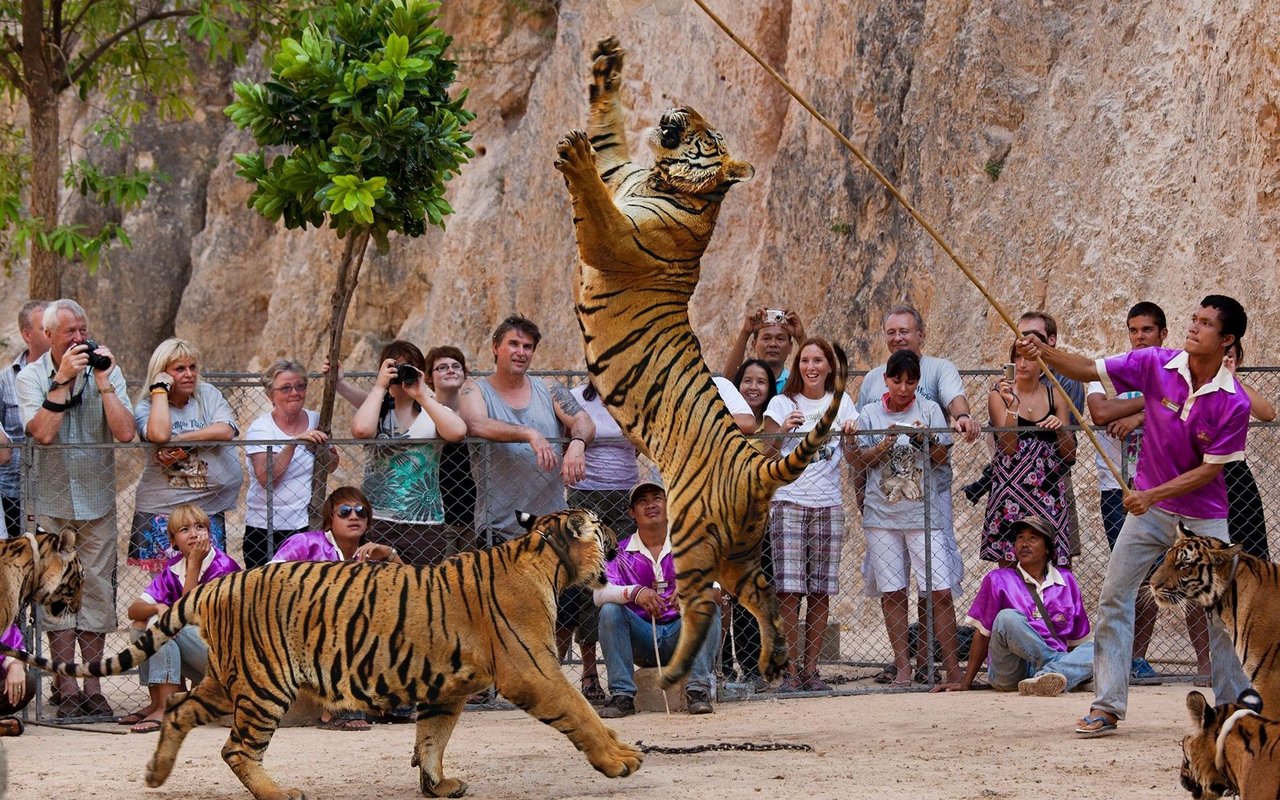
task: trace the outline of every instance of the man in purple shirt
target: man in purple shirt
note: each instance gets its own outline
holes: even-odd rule
[[[628,514],[635,520],[638,532],[620,543],[617,556],[606,565],[607,585],[594,591],[595,604],[600,607],[599,639],[609,678],[610,701],[600,712],[601,718],[617,718],[635,714],[633,664],[651,668],[666,663],[674,652],[682,626],[676,596],[675,568],[669,539],[665,489],[659,484],[643,480],[630,491]],[[689,714],[706,714],[714,711],[710,702],[712,662],[720,643],[720,622],[718,609],[706,638],[695,659],[686,686],[686,701]]]
[[[1123,499],[1127,515],[1116,543],[1101,592],[1094,661],[1096,694],[1089,713],[1077,723],[1076,733],[1085,738],[1113,733],[1127,708],[1128,676],[1134,630],[1134,605],[1138,587],[1157,558],[1172,544],[1179,522],[1197,533],[1228,541],[1226,489],[1221,472],[1226,463],[1244,458],[1250,403],[1246,393],[1223,364],[1224,355],[1245,333],[1248,318],[1238,301],[1222,295],[1208,295],[1193,314],[1182,351],[1152,346],[1096,361],[1060,351],[1029,336],[1019,340],[1018,351],[1026,358],[1040,357],[1051,368],[1077,380],[1100,380],[1110,394],[1132,391],[1142,392],[1146,428],[1133,488]],[[1233,698],[1249,685],[1220,617],[1210,614],[1210,646],[1215,696]]]
[[[1009,524],[1004,535],[1013,543],[1017,562],[1014,567],[994,569],[985,576],[965,620],[976,628],[965,676],[959,684],[940,687],[949,690],[969,690],[982,663],[989,657],[988,680],[996,691],[1017,691],[1022,695],[1055,696],[1090,679],[1093,674],[1093,645],[1086,640],[1091,628],[1078,584],[1069,570],[1056,568],[1049,561],[1054,549],[1055,529],[1045,520],[1034,515]]]

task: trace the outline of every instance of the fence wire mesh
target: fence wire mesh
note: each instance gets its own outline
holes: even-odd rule
[[[273,455],[307,449],[288,439],[237,441],[192,446],[192,461],[235,463],[231,474],[165,472],[155,460],[156,446],[145,444],[23,446],[22,495],[24,524],[82,526],[82,536],[108,540],[86,578],[86,598],[101,605],[107,655],[125,648],[131,639],[127,611],[163,567],[166,500],[209,495],[209,481],[242,481],[224,492],[210,512],[226,552],[246,568],[265,562],[291,533],[313,529],[309,462],[300,474],[296,454],[282,474],[275,474]],[[947,484],[945,470],[920,483],[929,519],[914,549],[913,587],[896,598],[910,609],[894,609],[892,637],[877,588],[899,575],[911,556],[888,545],[868,549],[857,468],[840,468],[842,530],[831,566],[835,591],[829,595],[829,622],[819,649],[818,670],[834,692],[892,691],[894,657],[907,652],[916,688],[936,682],[947,648],[935,638],[940,620],[959,620],[958,652],[962,669],[969,639],[962,622],[983,575],[995,565],[981,558],[989,504],[1002,498],[999,490],[978,495],[984,470],[993,459],[988,428],[973,443],[956,436],[947,456],[952,492],[949,504],[939,493]],[[333,439],[336,458],[327,486],[358,485],[370,496],[376,514],[369,538],[394,544],[408,562],[431,565],[460,550],[491,545],[498,535],[479,524],[472,508],[487,486],[517,486],[533,495],[556,474],[496,474],[488,441],[470,438],[460,443]],[[1100,478],[1103,472],[1085,438],[1079,433],[1078,457],[1058,474],[1037,477],[1041,483],[1069,476],[1070,563],[1093,619],[1109,556],[1117,497]],[[1268,519],[1278,508],[1280,425],[1255,423],[1249,434],[1249,467],[1232,476],[1233,541],[1243,541],[1256,554],[1269,555]],[[723,694],[750,695],[758,682],[754,661],[760,642],[755,622],[727,598],[722,613],[724,642],[714,672]],[[1150,631],[1145,657],[1163,678],[1188,678],[1206,673],[1181,616],[1139,611],[1139,627]],[[271,408],[256,375],[208,375],[233,409],[241,432]],[[591,633],[560,631],[566,670],[573,681],[608,686],[608,677]],[[566,505],[592,508],[623,537],[636,530],[627,510],[627,485],[609,489],[567,489]],[[103,690],[116,714],[148,705],[148,693],[134,674],[102,680]],[[971,408],[983,420],[987,390],[995,373],[989,370],[963,372]],[[29,648],[47,652],[50,620],[38,614],[26,633]],[[1252,369],[1245,378],[1263,393],[1275,396],[1280,370]],[[53,719],[57,710],[43,690],[33,705],[37,719]],[[542,379],[570,387],[585,380],[580,373],[551,373]],[[863,446],[904,433],[895,430],[858,432]],[[588,607],[561,616],[589,628],[596,623]],[[799,659],[803,630],[789,630],[793,659]],[[886,458],[878,490],[897,473]],[[389,507],[404,499],[422,501],[390,513]],[[941,584],[953,584],[953,599],[937,594]],[[373,375],[356,373],[347,379],[368,384]],[[641,456],[640,475],[657,474]],[[333,430],[346,431],[346,420],[339,419]],[[160,470],[159,485],[146,479]]]

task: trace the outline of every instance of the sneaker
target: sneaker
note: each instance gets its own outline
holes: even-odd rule
[[[615,719],[633,715],[637,712],[634,703],[634,698],[631,696],[616,694],[610,698],[607,704],[602,707],[599,712],[599,716],[604,719]]]
[[[1131,663],[1131,671],[1129,681],[1130,685],[1158,685],[1163,682],[1160,676],[1145,658],[1134,658]]]
[[[686,697],[687,712],[691,715],[700,715],[713,713],[714,710],[706,692],[697,690],[687,690]]]
[[[1045,672],[1030,678],[1024,679],[1018,683],[1018,695],[1028,696],[1053,697],[1061,694],[1066,690],[1067,680],[1062,674],[1051,672]]]

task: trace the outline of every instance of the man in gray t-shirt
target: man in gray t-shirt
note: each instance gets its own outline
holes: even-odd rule
[[[472,470],[477,488],[475,522],[482,543],[497,543],[523,533],[514,516],[516,509],[539,515],[565,509],[564,487],[582,479],[585,474],[584,448],[594,438],[595,424],[564,387],[550,388],[527,374],[541,335],[535,323],[515,314],[499,324],[492,339],[496,370],[491,376],[467,383],[460,392],[460,414],[467,423],[468,435],[490,440],[491,444],[471,448]],[[567,434],[571,438],[561,455],[560,447],[547,441]]]

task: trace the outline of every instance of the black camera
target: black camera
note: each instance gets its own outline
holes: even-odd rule
[[[97,354],[99,344],[92,340],[86,340],[83,345],[87,348],[85,352],[88,357],[88,366],[93,369],[101,372],[110,369],[112,363],[109,357]]]
[[[407,364],[398,364],[396,367],[396,377],[390,382],[407,386],[411,386],[417,383],[420,373],[414,366]]]

